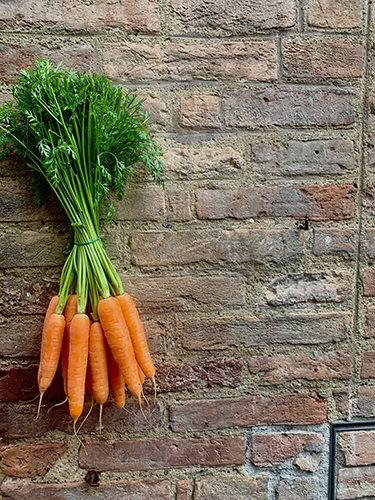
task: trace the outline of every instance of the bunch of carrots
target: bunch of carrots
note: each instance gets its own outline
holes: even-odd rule
[[[39,203],[43,203],[52,189],[70,221],[71,237],[67,250],[67,258],[61,274],[59,292],[50,302],[44,321],[38,381],[40,394],[39,409],[45,392],[53,380],[61,357],[65,393],[69,402],[69,410],[75,425],[82,413],[86,386],[101,406],[107,401],[110,385],[117,405],[120,409],[125,404],[125,386],[141,403],[142,385],[145,377],[152,379],[155,385],[155,371],[139,316],[133,301],[124,290],[120,279],[106,252],[99,232],[104,210],[107,209],[107,222],[111,219],[114,209],[111,197],[114,192],[120,200],[135,165],[143,164],[146,170],[159,185],[163,184],[161,155],[147,130],[147,116],[141,110],[141,102],[132,94],[112,85],[105,76],[90,75],[53,68],[48,60],[38,60],[33,68],[22,72],[13,91],[14,101],[0,108],[0,145],[3,155],[14,149],[23,159],[24,165],[32,171],[32,188]]]

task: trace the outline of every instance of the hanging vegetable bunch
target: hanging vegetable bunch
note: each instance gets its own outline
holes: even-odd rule
[[[104,204],[110,218],[114,210],[109,197],[112,190],[120,200],[135,164],[141,162],[157,183],[162,185],[162,165],[159,152],[147,131],[145,115],[140,111],[141,103],[132,94],[112,85],[104,76],[83,74],[52,67],[48,60],[38,60],[33,69],[22,71],[13,92],[14,102],[0,108],[0,143],[4,156],[10,147],[18,152],[27,167],[32,170],[32,188],[39,203],[44,202],[51,187],[69,218],[73,235],[68,256],[62,271],[58,296],[52,298],[46,314],[43,328],[38,379],[40,401],[53,380],[61,356],[64,386],[69,403],[69,410],[75,425],[83,410],[85,390],[87,384],[96,401],[102,406],[108,398],[110,383],[117,406],[123,407],[125,400],[125,384],[130,392],[141,401],[142,386],[145,376],[154,381],[155,370],[136,308],[132,299],[124,290],[118,274],[109,259],[100,236],[100,219]]]

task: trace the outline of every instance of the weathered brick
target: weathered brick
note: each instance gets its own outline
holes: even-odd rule
[[[363,46],[361,42],[339,41],[325,37],[325,40],[310,38],[295,38],[289,39],[283,43],[283,71],[286,76],[303,78],[308,77],[337,78],[357,78],[361,77],[362,71],[362,60]]]
[[[259,381],[259,385],[278,384],[295,379],[320,380],[329,380],[333,378],[342,379],[349,379],[351,374],[351,362],[352,358],[351,353],[342,351],[333,351],[320,355],[310,354],[268,356],[254,357],[249,360],[249,369],[250,373],[256,374],[265,372]]]
[[[34,357],[39,356],[40,349],[41,335],[43,324],[43,316],[23,316],[25,317],[8,318],[0,324],[0,336],[2,340],[0,344],[0,356],[9,357],[15,358],[20,357]]]
[[[17,27],[26,28],[30,27],[46,29],[51,28],[55,30],[76,30],[92,32],[98,32],[108,29],[118,29],[130,31],[156,32],[160,30],[158,7],[157,3],[152,0],[131,0],[125,3],[109,3],[105,0],[99,0],[94,4],[80,2],[76,0],[58,0],[52,3],[45,0],[21,0],[15,3],[11,2],[0,3],[0,21],[3,27]]]
[[[96,497],[101,500],[148,500],[155,497],[159,500],[170,500],[170,482],[158,479],[141,479],[143,480],[129,481],[120,480],[110,481],[100,481],[100,485],[96,489],[89,487],[86,482],[64,483],[51,484],[47,483],[38,484],[36,483],[19,483],[4,481],[1,487],[2,498],[5,500],[18,500],[34,498],[40,500],[87,500],[92,499],[94,492]]]
[[[366,268],[363,272],[361,277],[363,290],[363,295],[366,296],[370,297],[375,296],[375,269],[370,268]]]
[[[307,17],[307,23],[311,26],[321,28],[327,28],[336,30],[360,28],[362,24],[362,4],[361,0],[313,0],[308,4]]]
[[[345,456],[345,464],[348,466],[356,466],[371,465],[375,463],[375,431],[368,431],[340,432],[338,436],[338,443]]]
[[[245,187],[229,190],[207,189],[196,189],[196,210],[198,219],[218,219],[231,218],[242,219],[256,217],[265,218],[285,217],[304,218],[307,214],[310,219],[319,221],[348,219],[353,217],[355,195],[358,190],[351,185],[329,185],[303,184],[305,185],[272,186],[244,188]]]
[[[313,253],[318,256],[327,255],[340,255],[346,259],[353,259],[356,251],[357,239],[357,231],[354,229],[319,228],[318,228],[314,228],[313,232],[314,236],[313,247]]]
[[[175,222],[185,222],[191,220],[192,216],[190,206],[190,198],[189,193],[181,189],[177,190],[168,189],[167,194],[169,206],[169,212],[167,218],[168,221]]]
[[[39,437],[52,430],[58,430],[67,434],[73,434],[72,420],[66,405],[54,407],[48,414],[49,405],[42,405],[40,417],[36,420],[37,408],[37,403],[31,404],[21,403],[5,404],[0,404],[0,436],[7,438],[26,438]],[[108,432],[125,433],[134,432],[147,433],[161,425],[163,420],[163,416],[159,404],[150,400],[141,413],[138,401],[130,396],[126,402],[127,411],[121,410],[112,402],[107,402],[103,414],[103,426]],[[82,432],[95,433],[99,432],[99,404],[95,406],[82,428]],[[87,414],[91,406],[91,395],[85,405],[83,414]],[[59,403],[64,400],[64,396],[59,399]]]
[[[184,347],[188,349],[210,350],[215,349],[225,349],[230,346],[245,346],[275,344],[320,344],[343,341],[348,337],[350,330],[351,313],[346,312],[342,313],[336,312],[335,313],[301,314],[257,318],[252,316],[211,318],[192,318],[182,321],[183,341]]]
[[[344,416],[348,416],[349,410],[349,403],[350,393],[348,388],[344,388],[342,389],[334,389],[333,388],[332,393],[335,403],[336,409],[340,414]]]
[[[296,457],[293,461],[293,465],[299,469],[305,471],[314,473],[316,472],[323,458],[322,453],[306,453]]]
[[[27,175],[27,171],[23,167],[22,163],[22,159],[15,153],[9,151],[6,157],[0,160],[0,177],[10,177],[14,178],[19,177],[23,177]],[[4,104],[0,97],[1,106]]]
[[[375,351],[368,351],[361,354],[361,370],[360,374],[361,378],[371,378],[375,377],[375,364],[374,366],[375,358]]]
[[[165,202],[163,189],[161,187],[154,185],[144,185],[139,187],[134,185],[127,189],[123,198],[121,201],[116,200],[114,203],[115,209],[115,220],[144,221],[158,221],[165,213]]]
[[[220,101],[219,97],[207,94],[205,95],[196,95],[186,98],[181,97],[181,104],[180,104],[182,120],[182,125],[186,127],[211,128],[216,128],[221,126],[219,115]]]
[[[89,72],[91,68],[92,51],[92,47],[83,44],[79,45],[69,46],[54,50],[48,50],[39,46],[31,45],[24,47],[13,45],[6,45],[0,44],[0,81],[8,83],[16,83],[16,78],[20,76],[20,70],[28,68],[38,59],[43,58],[49,58],[54,65],[62,63],[63,69],[70,69],[83,72]],[[2,7],[0,3],[0,24],[1,22],[1,9]]]
[[[375,228],[367,228],[366,231],[366,252],[367,256],[371,259],[375,259]]]
[[[243,437],[218,437],[214,438],[183,439],[163,438],[129,441],[119,441],[109,444],[102,441],[89,441],[84,443],[79,452],[79,464],[81,468],[99,471],[115,471],[120,472],[142,470],[181,468],[198,465],[209,467],[240,464],[245,464],[245,451],[246,445]]]
[[[304,232],[285,229],[273,229],[269,230],[240,228],[235,230],[209,229],[205,230],[195,229],[183,231],[143,232],[137,232],[132,235],[131,242],[132,261],[137,266],[160,266],[183,265],[201,262],[205,262],[213,264],[219,264],[227,262],[234,263],[248,263],[264,264],[272,262],[280,263],[287,262],[296,258],[304,253]]]
[[[224,476],[209,476],[196,479],[194,491],[194,500],[246,500],[250,499],[263,500],[268,500],[268,483],[269,479],[267,475],[263,474],[254,475],[250,477],[244,475],[234,474]]]
[[[173,11],[180,18],[182,30],[195,32],[197,28],[219,28],[235,35],[250,33],[272,29],[283,29],[293,27],[296,22],[296,11],[294,2],[291,0],[271,0],[265,4],[260,0],[255,0],[251,2],[244,0],[219,0],[213,3],[207,0],[172,0],[171,5]]]
[[[375,307],[370,307],[366,309],[365,314],[366,321],[364,326],[363,333],[363,337],[366,338],[373,338],[375,335]]]
[[[315,477],[299,477],[301,478],[281,479],[278,492],[278,499],[281,500],[315,500],[318,498],[319,488],[319,479]]]
[[[49,302],[52,296],[58,293],[58,283],[42,279],[37,279],[29,281],[22,281],[18,279],[10,278],[0,279],[0,313],[5,316],[39,314],[45,314]]]
[[[354,171],[358,166],[358,155],[354,150],[354,145],[353,141],[340,139],[329,139],[325,140],[312,140],[308,141],[290,140],[287,144],[282,146],[274,144],[260,143],[252,143],[251,146],[253,158],[252,169],[256,172],[269,175],[325,175],[329,174],[338,175]]]
[[[148,125],[167,125],[167,110],[166,103],[144,92],[137,92],[137,98],[142,101],[142,111],[148,114]]]
[[[14,182],[1,185],[0,188],[0,222],[10,222],[31,221],[50,220],[57,219],[53,204],[38,206],[32,195],[25,179],[22,179],[22,182],[14,183]]]
[[[188,480],[178,480],[176,484],[176,500],[189,500],[190,496],[189,494],[190,486],[190,481]]]
[[[65,260],[63,252],[65,248],[67,237],[66,235],[42,233],[27,231],[27,232],[15,234],[3,234],[0,237],[0,268],[31,267],[62,266]]]
[[[292,457],[304,451],[308,451],[321,452],[324,439],[322,434],[310,433],[280,433],[276,434],[254,434],[251,441],[251,460],[253,464],[259,467],[264,467],[281,463],[287,459]]]
[[[338,470],[337,491],[336,496],[337,500],[342,500],[361,499],[365,497],[373,497],[375,494],[375,468],[371,465],[366,467],[358,467],[342,468]]]
[[[275,126],[288,127],[309,127],[313,126],[322,127],[336,127],[353,125],[355,121],[355,93],[351,91],[338,89],[293,89],[286,88],[270,89],[252,90],[248,89],[236,90],[227,90],[223,92],[222,108],[225,125],[229,127],[246,127],[255,128]]]
[[[186,176],[222,176],[226,174],[230,174],[241,170],[244,164],[244,160],[240,154],[230,146],[222,147],[208,147],[202,146],[197,148],[183,146],[178,148],[170,148],[163,154],[163,161],[165,165],[165,170],[174,172]]]
[[[166,363],[161,365],[157,365],[155,378],[158,393],[173,392],[178,392],[186,390],[192,390],[208,388],[213,386],[230,387],[234,388],[239,386],[242,380],[242,376],[243,360],[239,360],[232,358],[219,358],[202,360],[196,363]],[[143,387],[145,393],[154,394],[154,387],[151,380],[146,380]]]
[[[360,417],[371,417],[375,415],[375,386],[365,386],[358,388],[357,398],[355,402],[356,405],[355,414]]]
[[[369,133],[367,144],[367,152],[369,168],[374,171],[375,165],[375,134],[374,132],[370,134]],[[373,114],[375,102],[373,100],[372,105],[372,114]]]
[[[1,449],[2,465],[2,472],[7,475],[18,477],[30,477],[43,476],[54,466],[61,455],[65,452],[67,447],[65,443],[32,443],[34,444],[10,445]]]
[[[290,394],[281,394],[269,396],[250,396],[230,399],[204,400],[182,402],[174,404],[169,408],[170,424],[173,432],[204,431],[234,427],[245,427],[267,425],[298,425],[319,424],[325,422],[327,415],[327,401],[314,393],[294,393]]]
[[[347,300],[352,297],[353,291],[353,274],[345,272],[334,272],[333,275],[323,272],[311,274],[307,273],[289,274],[276,278],[269,286],[270,290],[266,292],[265,296],[267,303],[273,306],[280,306],[308,302],[321,302],[325,303],[332,302],[342,302]]]
[[[149,45],[144,43],[130,42],[103,44],[103,64],[104,72],[111,78],[119,78],[130,81],[150,80],[175,81],[208,80],[217,80],[272,81],[277,79],[278,69],[276,44],[272,41],[251,40],[253,41],[219,41],[214,43],[184,42],[173,42],[161,44]]]
[[[140,311],[162,310],[166,311],[182,309],[185,310],[191,309],[191,302],[195,306],[198,304],[211,304],[224,306],[239,305],[243,305],[245,301],[245,290],[244,281],[241,275],[237,273],[222,273],[219,275],[206,276],[192,275],[183,275],[169,276],[157,275],[153,276],[149,275],[137,276],[121,275],[121,277],[124,287],[133,298]]]
[[[32,364],[28,366],[4,366],[0,367],[0,401],[3,402],[22,401],[33,400],[39,393],[37,382],[38,365]],[[64,399],[64,394],[62,388],[62,378],[59,371],[58,371],[52,384],[45,394],[44,401],[60,401]]]

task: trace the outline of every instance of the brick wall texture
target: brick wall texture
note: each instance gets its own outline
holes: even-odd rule
[[[30,178],[15,155],[0,162],[0,410],[1,496],[5,499],[201,500],[327,500],[329,422],[375,418],[375,8],[370,0],[0,0],[0,104],[11,100],[11,89],[20,70],[44,56],[66,68],[104,74],[114,83],[137,92],[149,117],[149,127],[165,157],[165,190],[140,176],[131,182],[110,226],[102,233],[109,254],[140,311],[157,369],[158,396],[154,402],[152,385],[146,382],[143,414],[134,398],[128,396],[125,410],[118,410],[111,400],[105,406],[101,434],[96,406],[76,437],[65,405],[52,407],[64,399],[59,376],[45,397],[38,421],[36,376],[43,314],[49,299],[57,289],[69,227],[55,200],[38,208],[30,192]],[[339,438],[338,499],[375,498],[375,437],[369,430]],[[99,487],[90,486],[83,480],[90,469],[100,473]]]

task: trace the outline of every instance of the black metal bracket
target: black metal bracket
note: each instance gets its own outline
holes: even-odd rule
[[[337,433],[340,432],[345,432],[375,429],[375,421],[354,421],[350,422],[337,422],[331,423],[330,428],[330,436],[329,459],[328,482],[328,500],[335,500],[336,480],[336,455]]]

